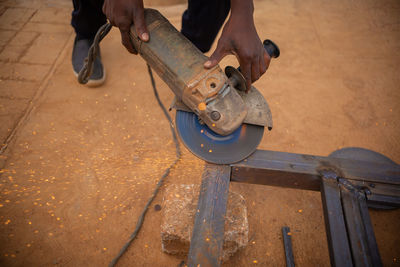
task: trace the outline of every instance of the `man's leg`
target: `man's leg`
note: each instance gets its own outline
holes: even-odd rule
[[[182,28],[181,32],[198,48],[203,52],[207,52],[211,47],[230,10],[230,0],[188,0],[188,7],[182,17]]]
[[[102,13],[103,0],[73,0],[74,9],[72,15],[71,24],[75,30],[76,34],[72,57],[72,64],[75,75],[77,76],[83,65],[85,57],[87,57],[89,49],[93,42],[94,37],[97,31],[102,25],[106,23],[106,16]],[[102,64],[100,54],[94,62],[93,71],[88,83],[88,86],[97,86],[102,84],[105,79],[105,72]]]
[[[102,25],[106,23],[106,16],[102,13],[103,0],[73,0],[74,9],[72,13],[72,17],[71,24],[74,28],[78,39],[93,39],[97,31]]]

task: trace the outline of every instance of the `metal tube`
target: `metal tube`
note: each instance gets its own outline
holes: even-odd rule
[[[293,252],[292,245],[291,237],[290,228],[286,226],[285,226],[283,227],[282,228],[282,233],[284,245],[285,254],[286,264],[287,267],[295,267]]]
[[[200,192],[194,226],[188,258],[188,267],[195,267],[199,266],[203,267],[212,266],[220,266],[224,235],[224,225],[228,194],[230,175],[230,167],[227,165],[221,165],[207,164],[203,174]]]

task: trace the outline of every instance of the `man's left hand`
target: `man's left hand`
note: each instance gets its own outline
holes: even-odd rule
[[[265,73],[269,66],[270,61],[270,57],[264,48],[255,28],[252,12],[252,10],[236,9],[232,6],[231,16],[224,27],[216,49],[204,65],[205,68],[211,68],[218,64],[226,55],[232,54],[236,56],[239,62],[242,73],[246,80],[246,93],[251,89],[251,83],[256,81]]]

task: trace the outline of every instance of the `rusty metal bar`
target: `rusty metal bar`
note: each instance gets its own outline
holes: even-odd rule
[[[362,195],[358,198],[358,202],[362,221],[364,225],[365,231],[364,235],[367,240],[368,248],[368,252],[365,253],[370,253],[372,262],[372,266],[383,266],[380,255],[376,240],[374,231],[372,223],[369,214],[367,203],[364,195]]]
[[[351,247],[353,259],[355,266],[378,266],[376,267],[382,266],[382,264],[369,215],[364,192],[360,191],[345,179],[339,179],[340,190],[348,235]]]
[[[203,173],[202,180],[194,226],[188,258],[188,266],[193,267],[202,266],[200,267],[216,266],[220,266],[222,252],[224,232],[224,224],[230,178],[231,168],[227,165],[221,165],[207,164]]]
[[[224,217],[226,210],[227,194],[230,181],[321,191],[331,262],[332,266],[383,266],[380,257],[368,211],[367,203],[381,204],[385,207],[398,207],[400,203],[400,165],[358,160],[315,156],[278,152],[258,150],[246,160],[229,166],[207,164],[203,174],[202,187],[199,198],[188,262],[188,266],[220,266],[223,241],[224,225]]]
[[[340,177],[368,183],[380,183],[396,185],[400,185],[400,166],[391,164],[366,161],[317,156],[271,151],[258,150],[245,160],[238,163],[232,164],[232,181],[256,184],[260,184],[318,191],[320,190],[320,171],[326,169],[331,169],[336,171]]]
[[[321,193],[323,205],[325,225],[326,225],[326,234],[327,234],[331,265],[336,267],[349,266],[353,266],[352,258],[345,222],[341,201],[341,197],[336,174],[332,172],[326,172],[321,180]]]
[[[295,267],[292,245],[290,228],[286,226],[282,227],[282,232],[284,247],[285,253],[286,267]]]
[[[372,203],[386,206],[399,207],[400,207],[400,197],[383,195],[379,194],[368,194],[367,197],[368,203]]]

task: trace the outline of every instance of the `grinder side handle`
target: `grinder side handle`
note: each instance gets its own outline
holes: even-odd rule
[[[263,44],[264,48],[271,58],[278,58],[280,55],[280,50],[278,46],[272,41],[268,39],[267,39],[263,41]]]

